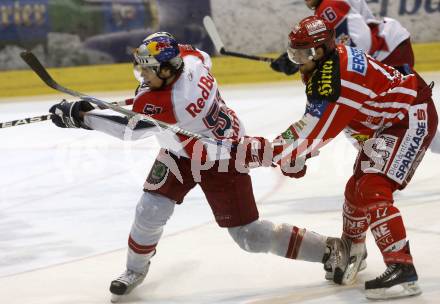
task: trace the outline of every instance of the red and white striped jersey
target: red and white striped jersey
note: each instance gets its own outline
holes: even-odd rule
[[[412,74],[404,76],[396,70],[379,62],[366,54],[362,50],[343,45],[338,45],[335,53],[318,68],[313,73],[306,81],[306,94],[308,99],[305,113],[301,120],[293,124],[279,137],[281,142],[275,149],[276,156],[273,160],[278,161],[288,156],[293,158],[307,155],[325,144],[343,130],[350,136],[358,141],[362,141],[374,136],[375,132],[380,129],[390,127],[403,120],[408,114],[408,109],[414,101],[417,95],[417,78]],[[286,145],[285,141],[292,141]]]
[[[323,0],[315,10],[315,15],[319,16],[328,21],[331,27],[335,29],[337,43],[341,43],[362,49],[376,59],[382,61],[402,42],[410,37],[409,33],[397,20],[386,17],[381,21],[375,18],[364,0]]]
[[[184,62],[184,69],[175,81],[161,90],[141,90],[134,100],[133,111],[149,115],[154,118],[163,122],[176,125],[181,128],[216,139],[230,139],[235,140],[244,135],[244,128],[234,111],[227,107],[219,93],[216,79],[210,74],[211,62],[209,55],[188,45],[180,45],[180,54]],[[192,157],[195,140],[191,140],[184,136],[170,132],[155,133],[161,146],[170,150],[175,154],[186,157]],[[219,156],[215,150],[210,153],[208,149],[208,159],[229,158],[229,153]],[[205,148],[217,148],[204,145]]]

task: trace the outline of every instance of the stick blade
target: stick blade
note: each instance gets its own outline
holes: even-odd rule
[[[42,80],[50,87],[56,89],[56,84],[52,78],[44,67],[38,59],[32,52],[28,51],[24,51],[20,53],[20,56],[29,66],[40,78]]]
[[[222,54],[222,50],[224,50],[224,45],[219,34],[215,25],[211,17],[206,15],[203,19],[203,23],[205,28],[213,43],[218,53]]]

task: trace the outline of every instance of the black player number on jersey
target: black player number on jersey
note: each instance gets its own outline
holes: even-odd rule
[[[222,139],[227,137],[227,131],[231,129],[232,125],[231,119],[228,114],[224,112],[222,107],[216,102],[214,102],[208,112],[208,113],[203,120],[205,124],[218,139]]]

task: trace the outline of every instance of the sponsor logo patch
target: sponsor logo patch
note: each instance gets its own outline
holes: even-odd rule
[[[329,102],[333,102],[337,100],[340,94],[340,90],[339,63],[339,58],[336,53],[333,55],[320,66],[320,68],[313,73],[311,78],[308,81],[306,87],[306,94],[309,101],[313,103],[318,100],[320,101],[325,100]]]
[[[354,72],[359,74],[365,76],[367,71],[367,59],[365,55],[362,50],[350,47],[345,47],[347,48],[348,58],[348,71]]]
[[[314,101],[312,100],[307,103],[306,109],[306,113],[318,118],[322,117],[322,116],[326,109],[328,105],[328,102],[325,100],[319,101]]]
[[[298,138],[294,132],[292,130],[290,126],[286,131],[284,131],[281,135],[283,139],[291,139],[296,140]]]
[[[420,104],[422,105],[411,106],[409,113],[409,123],[410,127],[402,139],[399,149],[388,171],[387,175],[392,179],[401,184],[409,177],[410,177],[416,168],[412,168],[417,165],[420,160],[418,160],[418,155],[423,152],[424,149],[422,145],[428,132],[428,126],[426,108],[426,104]]]
[[[362,162],[362,171],[366,173],[383,173],[385,172],[391,157],[398,141],[398,137],[393,135],[387,134],[381,134],[376,138],[372,138],[364,142],[363,146],[363,150],[366,155],[370,158],[370,161]]]
[[[168,167],[163,163],[157,160],[156,160],[151,170],[147,179],[148,183],[153,184],[159,184],[166,176],[168,172]]]

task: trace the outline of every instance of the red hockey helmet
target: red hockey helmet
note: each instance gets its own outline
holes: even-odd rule
[[[293,29],[290,33],[289,36],[288,54],[291,61],[299,64],[303,64],[308,60],[312,60],[315,53],[315,48],[323,46],[326,52],[335,48],[335,31],[329,26],[325,20],[317,16],[310,16],[300,21]]]

